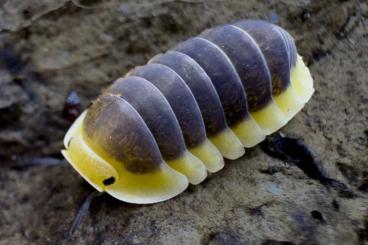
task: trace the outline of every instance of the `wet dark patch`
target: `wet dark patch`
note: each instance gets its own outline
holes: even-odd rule
[[[246,207],[247,214],[248,213],[250,214],[248,215],[263,217],[264,214],[262,209],[264,208],[262,207],[268,207],[275,203],[272,201],[269,202],[261,203],[263,204],[259,205],[254,207]]]
[[[323,50],[319,48],[316,49],[312,51],[312,56],[311,61],[310,59],[307,63],[308,66],[310,66],[319,61],[323,58],[330,54],[332,52],[329,50]]]
[[[261,149],[266,153],[271,156],[287,162],[292,163],[299,167],[309,177],[316,180],[325,181],[326,178],[324,174],[320,169],[320,167],[315,163],[314,158],[308,148],[299,141],[299,140],[281,136],[278,132],[267,137],[266,140],[261,143]]]
[[[216,232],[210,234],[207,242],[202,243],[208,245],[229,245],[227,244],[236,245],[244,245],[245,243],[240,241],[238,237],[234,234],[231,232]]]
[[[25,65],[25,63],[16,53],[13,47],[9,45],[5,45],[5,47],[1,49],[0,50],[0,68],[1,66],[8,70],[12,75],[16,75],[20,73],[23,69]]]
[[[78,5],[76,6],[82,6],[88,8],[95,7],[93,6],[100,2],[102,1],[99,0],[74,0],[73,3],[76,4]]]
[[[0,109],[0,124],[2,129],[6,129],[5,128],[14,126],[19,120],[22,114],[21,106],[18,104],[13,104],[7,107],[1,108]]]
[[[359,238],[360,244],[366,244],[366,243],[368,240],[368,218],[366,217],[365,216],[364,224],[365,225],[361,228],[357,230],[358,240]]]
[[[329,177],[327,175],[323,170],[319,163],[315,161],[313,156],[309,149],[303,144],[300,140],[287,137],[283,137],[280,133],[276,133],[269,136],[267,136],[266,140],[261,143],[261,149],[267,154],[271,156],[286,162],[294,164],[302,170],[308,177],[312,179],[317,180],[324,185],[331,187],[338,192],[340,197],[348,198],[352,198],[357,196],[353,191],[348,188],[345,184]]]
[[[322,214],[322,213],[317,210],[312,210],[311,213],[310,213],[313,218],[321,222],[321,223],[325,223],[325,220]]]
[[[160,22],[161,20],[161,25],[164,31],[168,33],[177,33],[180,31],[180,27],[178,23],[176,21],[171,15],[167,14],[159,16]]]
[[[263,217],[263,215],[262,206],[258,206],[253,208],[248,208],[248,213],[251,215],[255,216],[259,216]]]
[[[186,192],[191,194],[195,192],[197,187],[193,185],[189,185],[187,189],[185,190]]]
[[[338,204],[337,200],[334,199],[332,202],[332,205],[335,210],[335,211],[339,211],[340,207],[339,202]]]
[[[368,190],[368,179],[364,179],[362,183],[359,185],[358,190],[362,192],[366,192],[367,194]]]
[[[308,21],[311,17],[311,13],[306,9],[305,10],[304,9],[300,15],[300,19],[303,21],[301,22],[305,22]]]
[[[259,169],[258,171],[263,174],[272,175],[274,175],[276,173],[281,172],[282,168],[283,167],[277,166],[268,166],[267,168],[263,169]]]
[[[31,11],[26,9],[22,11],[22,15],[25,20],[27,20],[31,19],[32,15]]]

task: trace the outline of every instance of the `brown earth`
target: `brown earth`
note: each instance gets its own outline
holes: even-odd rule
[[[76,91],[81,98],[82,108],[98,95],[101,89],[136,65],[144,64],[150,57],[171,47],[177,42],[193,36],[208,27],[245,18],[262,18],[281,25],[295,37],[299,53],[305,57],[315,80],[316,93],[304,109],[282,131],[285,135],[299,139],[311,150],[314,160],[310,164],[315,164],[324,175],[337,181],[340,185],[332,185],[310,175],[305,168],[269,156],[258,147],[249,150],[244,157],[236,161],[229,161],[223,171],[213,175],[201,185],[190,188],[178,197],[163,203],[142,206],[123,203],[103,195],[94,200],[89,213],[83,220],[69,243],[76,244],[368,244],[368,19],[368,5],[366,1],[269,0],[265,1],[219,0],[173,0],[89,1],[45,0],[40,1],[0,0],[0,244],[61,244],[79,207],[92,190],[60,156],[63,136],[70,123],[63,111],[65,100],[69,91]]]

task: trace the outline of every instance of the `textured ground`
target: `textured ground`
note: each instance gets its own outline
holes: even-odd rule
[[[368,244],[368,6],[366,1],[270,0],[266,1],[218,0],[173,0],[89,1],[44,0],[40,1],[0,0],[0,244],[60,244],[78,209],[92,189],[62,159],[59,153],[63,135],[70,124],[63,113],[64,102],[69,90],[78,92],[84,107],[108,84],[134,66],[145,63],[152,55],[162,51],[210,26],[250,17],[263,18],[285,27],[296,38],[298,49],[307,61],[315,80],[316,93],[309,104],[282,131],[285,135],[298,139],[310,149],[315,159],[292,163],[269,156],[259,147],[249,150],[242,159],[228,162],[224,170],[213,175],[201,185],[189,188],[186,192],[174,199],[160,204],[141,206],[122,203],[103,195],[95,199],[89,212],[69,242],[76,244]],[[317,166],[318,172],[309,171]],[[330,177],[334,182],[323,181]]]

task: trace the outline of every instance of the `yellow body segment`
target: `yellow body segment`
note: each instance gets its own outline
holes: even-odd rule
[[[236,125],[232,127],[232,129],[243,145],[244,147],[248,148],[252,147],[256,145],[265,139],[265,134],[263,131],[251,116]]]
[[[82,137],[78,136],[72,138],[69,144],[68,150],[63,150],[62,154],[78,173],[99,191],[104,191],[104,186],[103,181],[112,177],[116,180],[118,180],[119,176],[117,172],[110,164],[100,157],[92,150],[87,146]]]
[[[207,176],[207,171],[205,166],[201,160],[200,160],[189,152],[190,151],[185,151],[183,155],[176,159],[167,161],[168,165],[175,170],[185,175],[188,179],[191,184],[198,184],[204,180]]]
[[[222,131],[216,135],[209,137],[210,141],[214,144],[225,158],[232,160],[239,158],[246,153],[242,144],[233,132],[228,128],[227,128]]]
[[[160,169],[155,172],[141,175],[122,170],[120,173],[120,180],[113,184],[106,187],[106,192],[118,199],[130,203],[143,204],[156,203],[170,199],[184,191],[188,185],[188,180],[185,176],[170,168],[167,164],[163,162]]]
[[[264,133],[264,134],[268,135],[278,130],[283,126],[286,124],[287,120],[286,116],[284,115],[280,109],[273,100],[266,107],[259,110],[251,113],[252,116],[257,123],[262,129]]]
[[[304,104],[297,94],[291,84],[289,87],[279,95],[273,97],[277,105],[281,110],[284,114],[286,118],[286,121],[288,121],[293,117],[303,108]]]
[[[205,141],[198,146],[193,148],[189,149],[190,152],[201,160],[205,165],[208,171],[212,173],[221,170],[224,166],[224,160],[220,152],[212,142],[207,139]]]
[[[80,131],[82,126],[83,121],[86,116],[87,112],[87,110],[86,110],[82,112],[69,129],[64,137],[63,143],[65,148],[66,149],[67,149],[70,141],[72,137],[73,137],[77,134],[77,130],[78,131]],[[78,133],[79,135],[81,132]]]
[[[273,102],[263,109],[252,113],[253,118],[255,119],[257,123],[263,130],[266,135],[274,133],[282,127],[294,116],[302,109],[305,104],[311,97],[314,92],[313,81],[309,70],[304,63],[302,57],[298,55],[296,65],[292,68],[290,77],[291,83],[287,89],[277,96],[273,96]]]
[[[303,103],[305,103],[309,101],[314,92],[313,81],[311,74],[308,68],[303,61],[302,57],[298,55],[297,57],[297,61],[296,66],[291,69],[291,83],[292,87],[295,91],[295,92]]]

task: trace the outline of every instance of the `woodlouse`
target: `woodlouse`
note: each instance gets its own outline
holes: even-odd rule
[[[74,123],[65,136],[63,155],[82,176],[99,191],[105,191],[118,199],[132,203],[154,203],[169,199],[184,191],[189,183],[198,184],[206,178],[208,172],[218,172],[224,165],[224,158],[236,159],[244,155],[244,147],[251,147],[263,141],[266,135],[273,133],[282,127],[299,111],[314,93],[312,76],[297,52],[293,38],[281,27],[259,20],[243,20],[231,24],[223,25],[207,30],[197,36],[179,44],[167,52],[153,57],[146,65],[138,67],[131,71],[123,78],[117,80],[94,101],[91,105]]]

